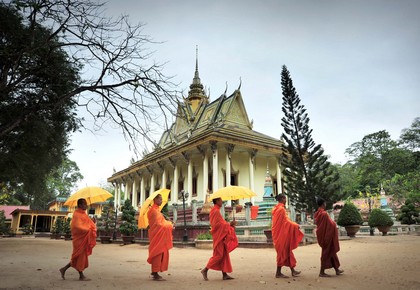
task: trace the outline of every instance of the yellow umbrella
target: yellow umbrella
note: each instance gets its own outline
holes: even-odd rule
[[[84,188],[79,190],[69,197],[64,204],[64,206],[73,207],[77,205],[78,198],[79,199],[84,198],[86,201],[88,205],[95,203],[102,202],[103,202],[112,197],[113,197],[113,195],[104,189],[99,187],[86,187]]]
[[[170,190],[168,189],[163,188],[156,191],[151,194],[144,202],[141,207],[138,220],[138,228],[140,229],[144,229],[148,227],[149,223],[147,215],[147,213],[149,209],[153,204],[153,200],[156,196],[160,194],[162,197],[162,203],[160,207],[159,206],[160,210],[165,206],[168,201]]]
[[[246,198],[250,198],[258,195],[248,188],[243,186],[228,186],[218,190],[209,196],[211,200],[218,198],[222,198],[222,200],[234,200]]]

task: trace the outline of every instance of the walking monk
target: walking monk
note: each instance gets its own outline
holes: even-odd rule
[[[88,256],[92,254],[92,250],[96,243],[96,226],[86,213],[87,203],[85,199],[79,199],[77,202],[77,208],[74,213],[71,223],[71,227],[73,251],[72,253],[71,260],[69,263],[59,270],[64,281],[65,277],[65,273],[68,268],[71,267],[75,268],[79,273],[79,280],[83,281],[87,281],[91,280],[84,276],[83,272],[88,266]]]
[[[329,216],[325,210],[326,206],[326,202],[321,197],[317,201],[318,209],[314,215],[314,219],[317,226],[316,232],[318,243],[322,249],[321,258],[321,267],[319,277],[327,277],[331,276],[325,273],[325,269],[334,268],[336,272],[336,276],[341,274],[345,271],[339,269],[340,263],[338,258],[337,253],[340,249],[338,238],[338,232],[336,224]]]
[[[159,272],[163,272],[168,270],[169,258],[169,251],[173,246],[172,240],[173,240],[172,234],[173,228],[172,222],[165,220],[165,219],[159,208],[162,203],[162,197],[159,193],[153,200],[153,204],[147,213],[147,215],[149,222],[149,228],[148,232],[149,238],[149,255],[147,261],[151,265],[152,279],[156,281],[161,281],[166,280],[157,273]]]
[[[276,197],[278,204],[272,209],[272,232],[273,242],[277,255],[277,268],[275,278],[289,278],[281,272],[281,268],[284,266],[290,267],[293,278],[297,276],[301,273],[295,270],[296,260],[292,250],[297,248],[304,235],[299,229],[299,225],[288,218],[285,208],[286,196],[284,195],[279,195]]]
[[[229,222],[225,221],[220,212],[223,202],[221,198],[213,199],[214,206],[211,210],[209,216],[212,238],[213,236],[213,256],[209,260],[205,268],[201,270],[204,280],[208,280],[207,274],[209,269],[218,271],[222,271],[223,280],[235,279],[227,274],[232,272],[232,267],[229,254],[232,251],[238,246],[238,242],[235,231],[236,221]]]

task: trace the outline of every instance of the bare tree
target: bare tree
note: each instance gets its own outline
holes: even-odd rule
[[[60,96],[55,104],[58,110],[61,103],[73,98],[79,107],[84,107],[94,120],[93,130],[101,129],[105,123],[110,122],[119,126],[135,152],[140,151],[135,147],[139,136],[153,143],[151,136],[159,124],[167,124],[176,110],[177,103],[175,85],[162,71],[162,64],[154,62],[151,57],[153,53],[147,46],[156,44],[149,36],[143,34],[144,24],[131,25],[126,14],[116,18],[106,17],[104,4],[86,0],[29,0],[23,1],[15,0],[10,3],[24,16],[25,25],[32,29],[40,25],[48,29],[50,35],[40,44],[32,39],[27,40],[35,44],[29,48],[35,50],[39,48],[34,46],[39,45],[47,47],[51,50],[61,50],[67,52],[69,64],[79,69],[81,78],[78,86],[69,92]],[[20,51],[15,58],[11,67],[3,67],[0,73],[0,88],[7,92],[34,89],[25,87],[27,80],[33,77],[34,70],[13,70],[20,65],[21,58],[29,51]],[[28,119],[42,110],[42,106],[36,106],[17,116],[0,126],[0,139],[5,137]]]

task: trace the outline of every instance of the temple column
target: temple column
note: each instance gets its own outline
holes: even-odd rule
[[[234,145],[232,144],[228,144],[226,147],[226,170],[225,174],[226,182],[226,186],[230,186],[231,184],[231,155],[233,151]],[[233,205],[230,199],[227,203],[228,207],[229,206]]]
[[[127,180],[125,184],[124,199],[124,201],[127,200],[129,195],[128,196],[129,192],[128,194],[129,188],[129,183],[128,178],[127,176]]]
[[[193,163],[191,159],[188,162],[187,179],[187,191],[189,194],[186,202],[191,205],[193,187],[192,185],[193,181]]]
[[[277,194],[282,194],[282,177],[281,168],[281,164],[279,159],[277,159],[277,164],[276,168],[277,174]],[[286,202],[286,208],[288,208],[288,199]]]
[[[145,179],[144,175],[141,176],[140,189],[140,204],[142,205],[145,200]]]
[[[202,196],[198,198],[202,200],[205,202],[206,202],[206,198],[208,187],[208,157],[205,151],[203,161],[203,189]]]
[[[166,184],[167,180],[166,171],[164,168],[162,174],[162,179],[161,188],[164,188],[162,189],[166,188]]]
[[[150,197],[155,190],[155,177],[153,172],[152,171],[151,177],[150,188],[149,193],[149,195]]]
[[[172,193],[171,198],[172,203],[177,203],[178,199],[178,181],[179,177],[178,166],[175,164],[174,166],[173,189]]]
[[[218,182],[218,153],[217,142],[211,142],[211,146],[213,162],[213,169],[212,173],[213,181],[213,193],[217,191],[219,189]]]
[[[249,183],[250,189],[254,192],[255,192],[254,179],[254,165],[257,151],[258,150],[254,149],[250,152],[249,157]],[[254,205],[255,199],[253,196],[251,199],[252,204]]]
[[[132,194],[132,205],[136,210],[137,208],[138,203],[137,200],[137,188],[136,181],[135,177],[133,177]]]
[[[117,182],[116,185],[116,198],[115,203],[116,207],[119,207],[121,204],[121,187],[120,183]]]

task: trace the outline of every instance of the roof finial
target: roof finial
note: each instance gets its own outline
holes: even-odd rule
[[[199,79],[198,64],[198,45],[196,45],[196,63],[195,74],[194,78],[197,79]]]

